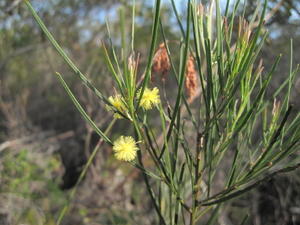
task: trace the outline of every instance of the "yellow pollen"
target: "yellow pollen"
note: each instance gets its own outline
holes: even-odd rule
[[[130,136],[120,136],[113,144],[113,149],[115,157],[119,160],[126,161],[131,161],[135,159],[137,154],[138,148],[134,139]]]

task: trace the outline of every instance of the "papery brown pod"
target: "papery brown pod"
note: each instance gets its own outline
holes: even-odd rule
[[[154,56],[153,60],[152,69],[152,73],[159,74],[161,75],[161,78],[164,82],[166,78],[166,76],[170,70],[170,63],[166,48],[164,43],[161,43]],[[154,76],[152,76],[152,81],[154,80]]]
[[[185,85],[188,97],[188,102],[191,103],[197,95],[198,82],[197,81],[197,73],[195,67],[195,61],[193,56],[189,56],[189,58],[187,62],[186,74]]]

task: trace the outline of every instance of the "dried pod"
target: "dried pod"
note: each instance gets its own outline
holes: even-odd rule
[[[196,12],[198,16],[200,16],[204,15],[204,8],[202,4],[200,3],[197,8],[197,11]]]
[[[134,52],[132,53],[131,54],[128,59],[128,68],[130,72],[133,77],[132,77],[132,81],[135,81],[138,68],[140,56],[139,54],[135,54]]]
[[[185,85],[187,92],[188,98],[188,102],[191,103],[197,95],[197,90],[198,86],[197,79],[197,73],[195,67],[195,61],[193,56],[189,56],[188,62],[187,63],[186,74]]]
[[[133,52],[129,57],[128,60],[128,69],[131,71],[135,71],[135,70],[137,66],[137,59],[136,61],[135,56]]]
[[[273,115],[274,116],[278,115],[280,108],[280,104],[281,106],[280,101],[277,101],[276,97],[273,102],[272,116]]]
[[[248,43],[250,41],[250,37],[252,32],[251,27],[250,27],[248,22],[244,19],[243,18],[239,18],[238,32],[238,36],[244,43]]]
[[[170,63],[166,48],[164,43],[161,43],[154,56],[153,61],[152,69],[152,73],[161,74],[161,79],[164,80],[166,79],[166,76],[170,70]]]

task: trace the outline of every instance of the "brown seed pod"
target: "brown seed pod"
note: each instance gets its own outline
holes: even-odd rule
[[[197,81],[197,73],[195,67],[195,61],[193,56],[189,56],[188,62],[187,63],[186,74],[185,85],[188,97],[188,102],[191,103],[197,95],[198,82]]]
[[[170,70],[170,63],[166,48],[164,43],[161,43],[154,56],[153,61],[152,69],[152,73],[161,74],[161,79],[164,80],[166,79],[166,76]],[[153,80],[153,75],[152,78]]]

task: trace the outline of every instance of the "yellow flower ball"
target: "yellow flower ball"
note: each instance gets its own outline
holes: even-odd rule
[[[126,114],[126,107],[122,99],[122,96],[118,94],[114,96],[110,96],[108,99],[108,100],[112,105],[113,107],[122,113]],[[115,112],[114,117],[119,119],[124,117],[120,114]],[[112,111],[114,109],[111,106],[107,105],[106,107],[108,111]]]
[[[138,148],[134,139],[130,136],[120,136],[113,144],[113,149],[115,157],[119,160],[126,161],[131,161],[135,159],[137,154]]]
[[[158,105],[160,103],[160,99],[158,87],[157,89],[156,87],[151,90],[149,88],[145,88],[143,95],[140,102],[140,106],[146,110],[152,109],[152,107]],[[138,95],[140,95],[140,91]]]

